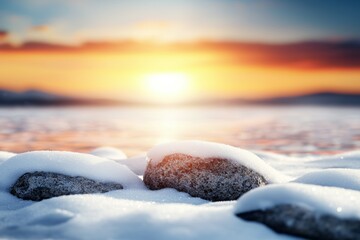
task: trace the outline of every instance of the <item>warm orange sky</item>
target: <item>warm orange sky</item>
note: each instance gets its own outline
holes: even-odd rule
[[[326,91],[360,93],[360,16],[358,12],[360,1],[354,0],[343,1],[331,0],[326,1],[298,0],[287,1],[279,0],[196,0],[142,0],[122,1],[114,0],[100,1],[92,0],[70,1],[30,0],[2,0],[0,12],[0,89],[21,90],[34,89],[78,96],[115,98],[127,100],[164,102],[183,101],[200,98],[256,98]]]
[[[298,94],[320,91],[355,92],[360,92],[360,74],[359,59],[351,58],[355,52],[342,43],[326,43],[262,44],[231,42],[213,42],[166,44],[124,42],[108,43],[87,44],[76,47],[67,47],[43,44],[28,44],[18,48],[9,47],[0,49],[0,87],[15,90],[37,89],[64,94],[138,100],[164,100],[172,97],[153,89],[149,84],[149,75],[157,77],[163,74],[177,74],[185,77],[186,85],[174,100],[179,101],[205,97],[226,98],[244,97],[248,98]],[[169,77],[165,77],[165,81],[174,81]]]

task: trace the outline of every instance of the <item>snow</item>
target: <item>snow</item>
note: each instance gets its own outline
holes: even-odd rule
[[[283,182],[288,180],[288,177],[282,174],[267,164],[252,152],[242,149],[223,144],[201,141],[187,140],[189,141],[176,141],[174,142],[161,144],[151,149],[147,154],[147,158],[152,160],[156,164],[162,161],[165,156],[176,153],[179,153],[201,158],[217,158],[226,159],[235,163],[243,165],[255,171],[263,176],[271,183]]]
[[[360,151],[351,151],[353,152],[349,152],[327,157],[321,157],[317,159],[314,159],[311,163],[310,161],[309,166],[316,168],[353,168],[360,169]]]
[[[115,160],[126,159],[127,157],[124,152],[119,149],[112,147],[99,147],[90,152],[90,154],[100,157],[106,158],[111,160]]]
[[[11,187],[20,176],[27,172],[42,171],[59,173],[72,176],[82,176],[91,179],[103,182],[116,182],[122,184],[126,188],[144,188],[143,184],[140,178],[137,176],[125,166],[110,160],[87,154],[59,151],[35,151],[16,155],[2,163],[0,169],[0,191],[4,191]]]
[[[145,170],[147,165],[147,161],[146,156],[142,155],[140,156],[138,156],[125,159],[116,160],[116,162],[122,164],[126,166],[137,175],[144,175]]]
[[[99,147],[90,152],[90,154],[101,157],[116,161],[118,163],[122,164],[126,166],[137,175],[142,175],[144,174],[147,163],[146,156],[142,155],[134,157],[128,158],[127,157],[124,152],[117,148],[111,147]]]
[[[283,173],[294,178],[298,178],[308,173],[316,171],[320,169],[360,169],[360,151],[352,151],[330,156],[313,156],[297,157],[258,151],[254,153],[264,161],[276,169]]]
[[[16,155],[17,154],[5,151],[0,151],[0,164],[7,160],[8,159]]]
[[[63,196],[42,201],[25,207],[10,211],[0,211],[0,237],[7,238],[19,238],[23,237],[67,239],[161,239],[175,239],[294,239],[290,237],[278,235],[264,226],[251,224],[236,217],[232,212],[234,201],[215,204],[197,198],[193,198],[186,194],[170,189],[156,191],[128,189],[110,192],[105,194]]]
[[[142,175],[147,163],[145,155],[123,159],[115,158],[103,158],[87,154],[53,151],[36,151],[16,155],[0,152],[0,156],[8,156],[0,165],[0,239],[22,239],[26,238],[43,239],[155,239],[163,240],[174,239],[298,239],[290,236],[278,234],[259,223],[248,222],[236,217],[234,213],[266,208],[279,204],[295,204],[315,210],[321,213],[327,213],[343,217],[353,217],[360,218],[360,192],[351,189],[359,189],[359,167],[356,163],[360,160],[359,152],[355,152],[325,157],[312,156],[306,157],[295,157],[256,151],[256,155],[244,150],[224,145],[204,142],[185,141],[178,144],[169,144],[170,149],[166,150],[166,145],[157,146],[149,152],[147,157],[159,160],[165,155],[181,150],[181,153],[202,157],[217,157],[228,158],[233,161],[238,161],[247,166],[260,167],[261,173],[271,175],[273,171],[292,176],[294,182],[269,185],[255,189],[245,194],[237,201],[218,202],[214,203],[171,189],[152,191],[144,187],[138,175]],[[100,181],[112,181],[122,183],[126,189],[100,194],[73,195],[57,197],[37,202],[25,201],[12,196],[7,190],[19,176],[28,171],[51,171],[75,176],[82,176]],[[347,166],[354,169],[326,169],[332,167]]]
[[[351,190],[333,187],[328,187],[296,183],[288,183],[284,184],[277,184],[269,185],[252,190],[241,197],[238,201],[234,209],[235,213],[247,212],[252,210],[267,209],[277,205],[286,204],[291,204],[301,206],[320,213],[333,215],[344,218],[360,218],[360,192]]]
[[[330,186],[343,188],[356,190],[360,191],[360,170],[350,169],[326,169],[309,173],[293,181],[295,182],[300,183],[319,185],[324,186]]]

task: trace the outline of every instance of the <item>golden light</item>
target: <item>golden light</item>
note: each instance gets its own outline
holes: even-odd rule
[[[179,101],[184,100],[188,90],[188,86],[190,81],[188,75],[181,73],[158,73],[156,74],[150,74],[145,77],[146,84],[146,88],[150,96],[153,101],[166,103],[171,102],[175,102]]]

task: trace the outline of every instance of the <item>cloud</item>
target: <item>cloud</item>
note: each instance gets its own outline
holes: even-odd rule
[[[0,30],[0,41],[6,40],[8,38],[9,34],[8,32],[4,30]]]
[[[55,51],[86,52],[97,51],[119,53],[126,51],[129,53],[142,53],[146,52],[156,54],[165,52],[170,54],[175,53],[189,54],[189,56],[194,53],[211,53],[212,58],[207,63],[204,59],[204,64],[225,64],[239,66],[253,66],[277,68],[304,69],[322,69],[345,68],[349,69],[360,68],[360,42],[354,41],[331,42],[329,41],[305,42],[282,44],[254,43],[244,42],[212,42],[208,41],[202,42],[193,42],[166,44],[141,43],[129,41],[120,41],[118,42],[100,42],[84,43],[83,45],[73,46],[40,42],[28,42],[19,47],[5,48],[0,47],[0,51],[43,51],[48,52]]]
[[[305,42],[282,44],[250,43],[233,42],[221,43],[206,43],[201,47],[204,49],[212,49],[216,52],[221,53],[225,56],[226,61],[233,64],[240,65],[250,65],[270,67],[282,67],[304,69],[340,68],[360,68],[360,42],[356,41],[330,42],[326,41],[320,41],[316,42]]]
[[[46,25],[38,25],[31,27],[31,30],[35,32],[46,32],[50,30],[50,27]]]
[[[143,21],[135,24],[135,28],[143,30],[165,30],[171,27],[171,24],[169,22],[165,21]]]

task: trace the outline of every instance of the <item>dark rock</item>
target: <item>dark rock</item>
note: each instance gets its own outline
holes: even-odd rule
[[[192,196],[201,198],[212,201],[218,201],[235,200],[248,191],[254,188],[267,184],[265,178],[256,172],[240,164],[226,159],[216,158],[208,158],[206,159],[177,153],[165,156],[164,159],[156,164],[150,159],[144,175],[144,182],[150,189],[155,190],[165,188],[174,188],[180,191],[187,192]]]
[[[31,173],[26,173],[20,177],[10,189],[11,194],[25,200],[41,201],[41,200],[64,195],[80,194],[97,193],[102,193],[114,190],[124,189],[122,185],[117,183],[104,183],[95,181],[84,177],[78,176],[74,177],[62,174],[49,172],[33,172]]]
[[[360,220],[348,218],[343,219],[332,215],[318,213],[308,209],[294,205],[285,204],[283,205],[278,205],[265,210],[258,210],[236,214],[237,216],[245,220],[259,222],[267,226],[276,232],[312,239],[343,240],[351,240],[360,239]]]

